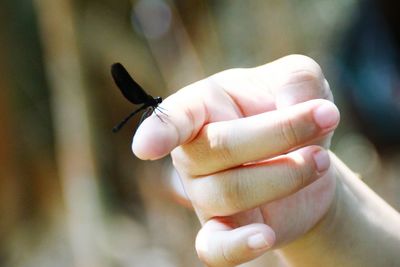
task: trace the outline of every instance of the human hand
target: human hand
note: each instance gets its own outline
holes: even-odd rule
[[[329,168],[330,162],[327,151],[330,135],[339,122],[339,114],[332,100],[330,89],[318,65],[312,60],[303,56],[289,56],[263,66],[250,69],[234,69],[223,72],[186,87],[166,99],[162,104],[169,112],[164,124],[153,116],[143,122],[136,134],[132,145],[134,153],[141,159],[157,159],[171,153],[175,165],[182,179],[186,191],[203,225],[196,240],[196,247],[200,258],[210,266],[233,266],[250,260],[270,249],[292,241],[305,234],[321,219],[328,209],[334,196],[335,180]]]

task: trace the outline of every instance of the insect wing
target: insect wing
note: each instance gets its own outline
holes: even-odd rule
[[[146,111],[142,114],[140,121],[139,120],[138,126],[147,118],[154,112],[154,108],[150,106],[151,107],[148,107]]]
[[[121,63],[116,63],[111,66],[111,73],[114,81],[126,99],[127,98],[132,104],[141,104],[146,102],[148,98],[147,94],[138,83],[136,83],[127,71]]]

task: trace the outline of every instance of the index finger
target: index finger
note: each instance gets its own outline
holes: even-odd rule
[[[145,120],[136,132],[132,145],[133,152],[141,159],[157,159],[166,155],[176,147],[189,142],[195,138],[205,124],[210,122],[223,121],[245,117],[269,111],[288,105],[316,98],[330,99],[331,95],[327,84],[318,65],[310,59],[303,56],[288,56],[257,68],[247,69],[234,69],[222,72],[188,86],[180,90],[166,99],[160,106],[166,109],[167,117],[161,114],[164,123],[154,115]]]
[[[210,84],[208,80],[202,80],[181,90],[167,98],[161,105],[164,111],[162,111],[168,115],[160,114],[162,121],[154,114],[147,119],[141,124],[134,137],[132,145],[133,152],[141,159],[157,159],[166,155],[176,147],[185,143],[189,142],[194,138],[204,125],[211,121],[235,119],[238,115],[235,106],[226,98],[221,90],[217,90],[214,85]]]

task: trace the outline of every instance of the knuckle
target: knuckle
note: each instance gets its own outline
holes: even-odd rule
[[[288,75],[286,83],[287,85],[300,84],[305,84],[311,87],[312,88],[322,88],[321,86],[321,82],[320,75],[316,72],[314,70],[304,69],[299,69],[292,72]]]
[[[219,83],[219,81],[224,80],[225,80],[228,78],[230,79],[234,77],[238,77],[239,74],[242,74],[245,69],[243,68],[233,68],[225,70],[224,70],[213,75],[209,77],[211,80],[211,81]]]
[[[196,151],[196,147],[194,146],[184,146],[184,145],[174,149],[174,150],[171,154],[172,163],[175,168],[181,173],[183,173],[188,176],[192,176],[196,173],[199,168],[197,165],[198,160],[197,160],[200,156],[198,155],[201,155],[201,151]],[[200,153],[195,153],[195,152],[199,152]],[[193,156],[196,155],[196,158]]]
[[[311,85],[321,87],[323,84],[325,78],[324,77],[322,70],[320,66],[317,62],[310,58],[306,56],[298,55],[292,55],[289,60],[291,61],[292,68],[288,76],[287,84],[307,83]]]
[[[210,176],[206,178],[201,178],[198,184],[192,184],[190,193],[192,204],[210,216],[227,216],[239,212],[242,205],[241,196],[243,192],[240,184],[238,184],[237,179],[232,179],[232,175],[229,176],[229,179],[223,175],[219,174],[214,176]]]
[[[204,263],[206,267],[233,267],[238,265],[235,261],[229,259],[225,254],[225,252],[223,248],[222,248],[220,253],[223,255],[215,255],[214,257],[210,257],[207,253],[201,250],[197,250],[197,254],[200,261]]]
[[[236,266],[242,262],[238,259],[238,255],[231,250],[227,249],[227,246],[223,246],[222,249],[222,257],[224,261],[224,264],[219,266],[227,267]]]
[[[304,170],[303,170],[302,166],[298,164],[295,160],[289,160],[287,166],[286,171],[286,175],[289,182],[290,186],[294,191],[303,187],[308,184],[307,181],[309,181],[308,176]]]
[[[313,59],[307,56],[301,55],[292,55],[288,57],[294,67],[294,71],[301,71],[303,70],[312,74],[317,77],[320,77],[322,74],[322,70],[319,64]]]
[[[288,119],[282,120],[279,124],[280,131],[283,142],[285,142],[290,148],[293,147],[297,146],[299,143],[299,135],[292,119]]]
[[[231,161],[233,158],[235,153],[234,149],[228,141],[233,139],[232,136],[230,137],[227,135],[232,135],[232,132],[228,130],[221,131],[219,130],[212,131],[212,129],[211,128],[208,132],[209,140],[209,145],[211,150],[216,152],[218,153],[212,154],[217,155],[218,162],[219,161],[221,161],[226,163]]]
[[[221,203],[220,203],[226,210],[229,214],[232,213],[239,211],[242,205],[242,201],[241,201],[243,193],[242,187],[240,182],[240,179],[232,179],[232,182],[228,183],[224,183],[221,187],[220,192],[221,190]]]

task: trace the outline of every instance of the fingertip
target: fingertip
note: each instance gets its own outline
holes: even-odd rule
[[[314,152],[312,156],[318,173],[324,173],[329,169],[330,165],[330,159],[329,155],[327,151],[321,148],[321,149],[318,150]]]
[[[178,144],[176,130],[167,123],[161,121],[157,118],[152,116],[145,120],[140,126],[137,130],[133,138],[132,145],[132,150],[135,155],[139,158],[143,160],[154,160],[159,159],[169,154]]]
[[[340,114],[338,109],[335,104],[329,101],[326,101],[326,100],[313,110],[313,114],[314,120],[318,126],[322,129],[331,129],[337,126],[339,122],[340,118]]]
[[[329,169],[331,164],[330,161],[330,157],[328,151],[323,147],[315,145],[305,147],[301,148],[289,154],[291,158],[298,162],[300,165],[309,166],[304,169],[308,169],[306,176],[310,178],[304,180],[304,185],[307,185],[322,177]]]

